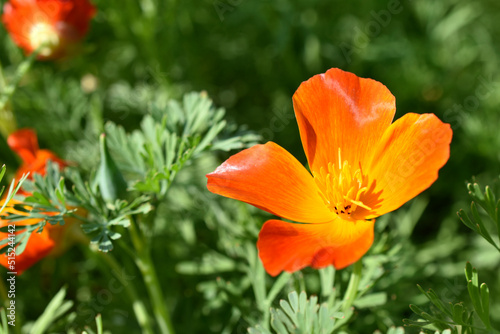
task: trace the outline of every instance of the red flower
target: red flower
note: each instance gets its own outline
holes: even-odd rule
[[[21,254],[14,257],[15,265],[12,269],[8,262],[8,254],[3,254],[0,258],[0,264],[5,267],[10,271],[14,271],[20,274],[37,262],[48,255],[55,255],[61,253],[70,243],[67,233],[77,225],[67,221],[65,226],[46,224],[41,233],[32,233],[25,249]],[[17,180],[25,173],[30,172],[28,179],[32,179],[33,173],[38,173],[44,175],[47,161],[50,160],[58,164],[62,168],[68,164],[49,150],[40,150],[35,132],[30,129],[21,129],[10,135],[7,141],[11,149],[21,157],[23,163],[16,173]],[[8,213],[25,214],[13,208],[14,204],[20,203],[20,201],[14,199],[10,201],[2,214]],[[37,219],[27,219],[16,223],[23,226],[36,224],[41,220]],[[10,221],[0,219],[0,227],[7,226]],[[0,233],[0,240],[7,239],[9,233]],[[29,196],[30,194],[20,189],[18,194]],[[0,201],[0,207],[4,204],[5,198]]]
[[[39,54],[39,59],[51,59],[61,57],[67,54],[70,48],[82,39],[88,30],[90,20],[94,15],[96,11],[95,7],[87,0],[11,0],[4,5],[2,20],[16,44],[22,48],[29,54],[41,46]]]
[[[368,250],[373,242],[374,218],[394,210],[426,189],[438,178],[438,171],[448,160],[452,132],[449,125],[443,123],[433,114],[406,114],[391,125],[395,112],[395,98],[383,84],[370,79],[364,79],[338,69],[332,69],[323,74],[317,75],[302,84],[293,96],[293,103],[301,137],[312,175],[288,152],[273,142],[247,149],[231,157],[208,176],[208,188],[211,192],[246,202],[281,217],[300,223],[291,223],[279,220],[269,220],[263,225],[257,244],[259,255],[267,272],[274,276],[283,271],[293,272],[307,266],[321,268],[332,264],[339,270],[359,260]]]

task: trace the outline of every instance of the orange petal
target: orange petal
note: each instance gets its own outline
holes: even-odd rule
[[[16,179],[18,179],[24,174],[30,172],[30,180],[35,172],[41,175],[45,175],[46,171],[47,162],[49,160],[59,165],[59,168],[62,168],[68,165],[68,163],[61,159],[52,152],[48,150],[38,150],[35,155],[35,159],[28,164],[22,164],[16,172]]]
[[[38,144],[36,133],[31,129],[27,128],[25,129],[21,129],[13,133],[8,137],[7,142],[10,148],[20,156],[23,162],[16,172],[15,178],[19,180],[23,175],[30,172],[29,179],[32,179],[34,173],[45,175],[47,162],[49,160],[59,165],[60,169],[68,165],[68,163],[61,159],[52,152],[48,150],[40,150]],[[29,195],[21,189],[18,193],[20,195]]]
[[[41,233],[32,233],[30,237],[23,253],[15,256],[14,260],[15,262],[15,268],[11,269],[9,265],[9,260],[8,256],[12,254],[0,254],[0,264],[8,269],[8,271],[15,271],[19,275],[24,271],[45,257],[51,252],[55,245],[55,241],[50,236],[50,224],[48,224]],[[10,212],[19,214],[20,212],[13,209],[11,206],[20,202],[16,200],[11,200],[8,207],[4,208],[4,213]],[[17,225],[32,225],[38,223],[39,219],[27,219],[23,221],[16,222]],[[6,226],[10,223],[8,221],[0,219],[0,227]],[[9,234],[0,232],[0,240],[7,238]],[[3,205],[4,200],[1,200],[0,205]],[[57,228],[58,226],[53,227]]]
[[[267,221],[260,232],[257,244],[260,258],[266,270],[270,275],[275,276],[283,271],[294,272],[308,266],[315,268],[322,268],[333,264],[337,269],[341,269],[357,261],[368,251],[372,244],[374,235],[373,231],[374,221],[346,221],[339,218],[329,223],[317,224],[297,224],[276,220]]]
[[[315,223],[321,223],[331,221],[335,216],[325,205],[318,193],[319,191],[310,173],[287,151],[272,141],[264,145],[256,145],[231,157],[213,172],[207,175],[208,181],[207,187],[212,192],[224,196],[246,202],[278,216],[300,222]]]
[[[445,165],[449,157],[450,145],[452,137],[452,131],[450,125],[442,122],[433,114],[420,114],[409,113],[400,118],[389,127],[375,148],[368,168],[364,171],[374,183],[372,189],[361,201],[374,210],[365,213],[367,218],[376,217],[396,209],[429,187],[438,178],[438,170]]]
[[[360,163],[364,167],[366,154],[380,138],[386,129],[391,123],[395,113],[395,98],[384,85],[371,79],[360,78],[353,74],[337,69],[330,69],[326,73],[315,76],[300,85],[293,97],[293,103],[303,145],[312,172],[318,172],[321,167],[327,168],[329,161],[339,166],[338,155],[338,148],[341,148],[342,163],[345,159],[353,166],[357,168]]]
[[[12,151],[13,151],[19,155],[25,164],[30,164],[35,160],[36,154],[39,149],[37,137],[36,133],[31,129],[27,128],[18,130],[13,133],[7,138],[7,142]]]

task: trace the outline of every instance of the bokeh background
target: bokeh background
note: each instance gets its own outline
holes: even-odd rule
[[[454,132],[450,159],[436,183],[416,200],[401,209],[406,215],[396,213],[382,219],[378,233],[401,247],[397,261],[386,267],[388,274],[380,279],[375,289],[387,292],[389,299],[383,307],[363,311],[363,321],[352,325],[352,332],[366,333],[400,324],[403,318],[413,316],[407,304],[425,302],[415,285],[446,292],[450,300],[460,300],[466,293],[463,270],[467,260],[480,269],[480,279],[489,283],[493,298],[497,298],[495,321],[499,322],[498,283],[499,256],[459,221],[456,212],[471,205],[465,184],[474,178],[496,189],[500,166],[500,76],[498,71],[500,50],[500,2],[491,0],[468,1],[464,0],[383,0],[346,2],[319,0],[212,0],[204,1],[152,0],[93,0],[98,12],[76,58],[63,61],[37,63],[23,80],[10,105],[19,126],[37,129],[41,144],[89,171],[98,162],[97,139],[103,121],[111,120],[129,129],[135,128],[149,102],[181,97],[187,91],[206,91],[216,106],[226,108],[228,119],[241,128],[261,135],[263,141],[274,140],[306,163],[293,113],[291,97],[301,82],[332,67],[337,67],[384,83],[396,97],[398,118],[408,112],[433,113],[452,126]],[[156,246],[160,276],[178,291],[171,296],[174,322],[180,333],[220,333],[230,317],[231,300],[210,304],[207,300],[216,298],[202,288],[219,277],[229,280],[238,276],[237,270],[200,274],[183,272],[178,263],[194,261],[213,249],[222,249],[220,238],[227,237],[215,224],[206,224],[202,211],[177,215],[191,221],[194,237],[191,244],[176,240],[178,228],[166,227],[156,232],[169,241]],[[84,248],[77,248],[63,258],[35,267],[19,281],[19,291],[26,290],[30,306],[24,306],[25,318],[35,317],[62,283],[68,284],[70,296],[85,306],[79,320],[83,326],[92,312],[102,313],[106,327],[112,330],[124,325],[135,326],[133,317],[118,293],[105,305],[90,306],[92,297],[110,281],[95,268],[99,265],[88,259]],[[1,26],[0,31],[0,61],[7,77],[25,57]],[[229,155],[224,152],[195,167],[202,188],[204,174]],[[225,204],[242,210],[257,228],[268,216],[253,209],[221,200]],[[1,139],[1,160],[14,171],[18,162]],[[233,332],[242,333],[249,320],[237,320]],[[252,292],[245,290],[240,300],[252,300]],[[53,277],[54,268],[68,268]],[[134,269],[123,266],[133,275]]]

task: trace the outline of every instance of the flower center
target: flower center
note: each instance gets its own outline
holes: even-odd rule
[[[31,45],[34,50],[40,48],[39,54],[46,57],[51,56],[55,50],[59,47],[60,43],[60,39],[58,34],[54,27],[49,24],[42,22],[40,22],[33,25],[30,31],[29,37]]]
[[[342,161],[340,147],[338,161],[343,162],[336,166],[332,163],[328,163],[327,170],[323,167],[320,168],[319,173],[313,173],[314,179],[316,184],[320,190],[319,194],[328,208],[342,218],[349,219],[357,207],[362,207],[368,210],[372,209],[359,200],[363,194],[367,191],[368,187],[367,179],[362,172],[361,166],[357,169],[352,168],[347,160]]]

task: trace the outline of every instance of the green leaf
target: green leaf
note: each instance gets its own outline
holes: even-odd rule
[[[97,334],[103,334],[103,327],[102,318],[101,314],[98,314],[95,319],[96,320]]]
[[[475,183],[471,185],[469,183],[469,189],[473,196],[477,198],[479,201],[484,202],[485,200],[485,198],[481,190],[479,185],[476,183]]]
[[[289,282],[292,276],[290,273],[284,272],[283,272],[274,283],[269,292],[266,298],[266,302],[269,306],[271,303],[281,291],[285,285]]]
[[[452,318],[456,324],[465,324],[464,314],[466,313],[466,309],[464,307],[462,303],[458,303],[452,306],[452,308],[453,311]]]
[[[471,202],[471,211],[473,215],[475,221],[478,227],[478,232],[491,244],[495,246],[496,246],[484,224],[481,218],[477,209],[475,202]]]
[[[258,325],[254,326],[256,327],[248,328],[248,333],[251,334],[273,334],[268,329],[261,327],[263,326]],[[286,330],[284,327],[280,333],[282,332],[286,332]]]
[[[107,201],[113,201],[125,198],[127,190],[127,183],[110,154],[106,142],[106,137],[104,133],[100,137],[100,155],[101,159],[99,168],[97,172],[95,181],[99,186],[103,198]]]
[[[420,315],[424,314],[425,312],[419,307],[415,305],[411,304],[410,303],[409,307],[415,314]]]
[[[495,205],[496,201],[496,198],[493,192],[489,186],[486,186],[485,189],[485,194],[487,210],[490,216],[493,216],[494,214]]]
[[[0,209],[0,214],[4,209],[15,195],[21,187],[24,182],[29,175],[29,173],[25,173],[17,183],[13,179],[10,185],[8,193],[1,208]],[[5,165],[3,165],[0,172],[0,180],[2,180],[5,173],[6,169]],[[0,195],[3,194],[4,189],[2,188],[0,192]]]
[[[464,210],[460,209],[457,214],[463,223],[472,230],[477,232],[477,227],[471,220],[465,212]]]
[[[459,210],[458,215],[461,220],[465,225],[479,234],[500,252],[500,247],[495,242],[491,236],[489,231],[497,230],[495,231],[498,236],[498,240],[500,240],[500,199],[497,203],[496,197],[489,185],[485,187],[484,195],[480,187],[477,183],[471,184],[470,182],[467,186],[469,193],[473,200],[471,206],[472,220],[463,210]],[[483,219],[477,207],[476,202],[485,210],[488,216],[487,218]]]
[[[473,280],[472,279],[473,275],[472,270],[472,266],[469,261],[468,263],[467,261],[465,269],[465,273],[467,281]]]
[[[333,266],[329,266],[325,268],[323,268],[318,270],[320,276],[321,288],[321,295],[326,298],[328,298],[332,293],[334,285],[335,279],[335,269]]]
[[[5,164],[3,164],[0,170],[0,181],[2,180],[4,175],[5,175],[6,169],[6,168]],[[0,195],[2,194],[1,192]]]
[[[327,304],[317,305],[318,297],[312,295],[308,300],[306,292],[298,293],[294,291],[288,294],[288,300],[280,300],[281,309],[277,309],[271,308],[271,326],[278,334],[330,334],[335,330],[336,320],[344,317],[344,314],[329,308]],[[259,331],[260,325],[249,329],[249,333],[268,333],[263,331]]]
[[[387,334],[404,334],[405,332],[404,328],[402,327],[390,327],[386,333]]]
[[[298,313],[298,296],[296,292],[295,291],[290,294],[289,295],[289,302],[288,302],[284,300],[280,300],[280,305],[283,311],[296,323],[297,321],[296,313]]]
[[[32,334],[40,334],[44,333],[55,320],[60,317],[68,311],[73,305],[73,301],[63,301],[66,293],[66,288],[63,288],[55,295],[47,306],[43,313],[37,320],[34,324],[30,332]]]
[[[499,240],[500,240],[500,200],[498,200],[498,201],[496,204],[494,214],[494,219],[496,222],[497,231]]]
[[[428,329],[432,324],[432,328],[436,328],[441,331],[450,330],[454,333],[465,333],[470,334],[478,332],[479,333],[490,330],[491,326],[489,320],[489,293],[488,288],[484,283],[478,288],[478,275],[476,269],[467,261],[465,268],[465,274],[467,281],[467,288],[475,311],[485,326],[486,327],[479,327],[474,324],[473,312],[468,311],[462,302],[456,303],[444,303],[431,288],[427,293],[418,285],[419,290],[430,300],[434,307],[430,307],[430,312],[426,312],[419,307],[414,305],[410,305],[410,309],[422,318],[416,321],[405,319],[404,322],[410,326]]]
[[[236,264],[234,260],[224,255],[217,253],[216,251],[204,254],[201,261],[187,261],[179,263],[176,267],[176,271],[184,275],[208,275],[217,273],[230,272],[236,269]]]
[[[379,306],[384,305],[387,301],[387,294],[384,292],[378,292],[380,293],[375,293],[367,295],[357,298],[353,304],[355,307],[360,308],[367,308]]]
[[[480,294],[481,298],[482,312],[483,316],[481,318],[483,322],[487,328],[491,328],[491,326],[489,316],[490,309],[489,308],[489,291],[488,286],[484,283],[482,283],[480,287]]]
[[[16,235],[16,256],[20,256],[24,251],[26,248],[28,242],[31,235],[32,234],[28,232],[24,232]]]
[[[293,329],[293,325],[289,319],[285,316],[284,317],[281,310],[279,310],[271,309],[271,325],[277,332],[278,333],[288,333],[292,331]]]

